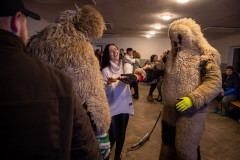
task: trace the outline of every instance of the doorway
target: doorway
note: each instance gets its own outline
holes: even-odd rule
[[[233,52],[233,56],[232,67],[233,67],[235,72],[239,74],[240,74],[240,48],[234,48]]]

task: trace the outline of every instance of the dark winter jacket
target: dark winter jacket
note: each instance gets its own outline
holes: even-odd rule
[[[0,30],[1,39],[0,40],[0,93],[0,145],[1,143],[0,159],[22,159],[26,160],[31,159],[45,160],[49,159],[54,160],[82,159],[87,160],[93,160],[100,159],[100,154],[98,144],[91,127],[89,119],[83,107],[77,97],[73,88],[71,80],[60,71],[45,64],[26,55],[25,51],[25,47],[22,41],[16,36],[8,31]]]
[[[228,78],[227,74],[223,74],[222,77],[222,87],[224,90],[224,95],[236,94],[234,95],[238,96],[239,92],[238,94],[239,84],[239,78],[237,74],[235,73],[234,73],[229,77]]]

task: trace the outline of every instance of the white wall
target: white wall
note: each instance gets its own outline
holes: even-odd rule
[[[103,46],[102,50],[106,44],[112,43],[116,44],[119,48],[124,48],[126,51],[126,48],[133,48],[133,49],[138,51],[141,55],[141,59],[149,59],[152,54],[156,54],[158,55],[170,47],[170,42],[168,38],[149,38],[149,39],[142,37],[144,38],[124,37],[114,37],[112,38],[105,38],[97,39],[92,41],[93,45],[97,45],[98,44],[103,45]],[[209,41],[209,42],[212,46],[218,50],[222,57],[222,63],[230,65],[232,65],[228,63],[231,63],[232,59],[231,54],[231,48],[235,46],[240,46],[240,34],[237,34],[230,36],[220,39]],[[43,18],[39,21],[34,20],[30,18],[28,18],[28,25],[29,37],[30,37],[35,34],[36,34],[36,32],[41,30],[46,26],[52,23],[48,20]]]
[[[216,48],[221,55],[222,57],[222,63],[228,64],[229,65],[233,65],[228,63],[231,59],[233,57],[229,56],[231,55],[230,51],[231,53],[231,47],[238,46],[240,47],[240,34],[234,34],[234,35],[226,37],[222,39],[212,40],[214,41],[209,41],[210,44],[215,48]]]
[[[161,38],[148,38],[150,39],[144,38],[124,37],[115,37],[111,38],[107,38],[95,39],[91,43],[95,46],[99,44],[103,46],[102,50],[103,48],[104,50],[105,45],[110,43],[114,43],[116,45],[120,48],[124,48],[126,52],[127,47],[128,48],[132,48],[137,51],[141,53],[141,59],[150,59],[151,54],[156,54],[158,55],[170,47],[170,42],[168,38],[164,39],[165,38],[159,39]],[[39,21],[34,20],[30,18],[28,18],[28,28],[29,38],[48,25],[53,23],[48,20],[41,17],[41,20]]]
[[[106,44],[114,43],[120,50],[120,48],[124,48],[126,52],[127,47],[128,48],[132,48],[137,51],[140,52],[141,56],[141,59],[150,59],[150,57],[153,53],[154,54],[160,55],[164,50],[169,48],[170,47],[170,43],[169,39],[152,38],[146,39],[148,38],[142,38],[124,37],[115,37],[111,38],[103,38],[95,40],[92,41],[92,42],[94,46],[99,45],[99,44],[105,46],[101,49],[103,49],[103,51]]]
[[[152,54],[156,54],[158,55],[164,51],[164,50],[169,48],[170,46],[170,44],[169,39],[152,38],[146,39],[148,38],[143,38],[123,37],[114,37],[112,38],[107,38],[95,39],[92,41],[93,45],[101,44],[104,47],[101,49],[104,49],[105,45],[111,43],[117,44],[116,45],[120,48],[124,48],[126,51],[126,48],[133,48],[133,49],[138,51],[141,55],[141,59],[149,59]],[[34,20],[30,18],[28,18],[28,30],[29,38],[37,33],[37,32],[42,30],[43,28],[52,23],[48,20],[41,17],[41,20],[39,21]]]

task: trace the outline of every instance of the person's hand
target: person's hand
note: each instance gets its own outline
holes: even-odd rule
[[[117,81],[117,78],[112,77],[108,77],[107,80],[107,84],[110,84]]]
[[[128,79],[130,77],[126,76],[122,76],[122,75],[117,78],[119,80]]]
[[[130,84],[137,81],[138,79],[137,75],[135,74],[121,74],[121,75],[118,79],[124,83],[129,84]]]
[[[100,151],[102,155],[102,158],[105,159],[109,156],[110,152],[110,146],[111,148],[108,136],[106,133],[104,133],[96,136],[98,140],[99,144]]]
[[[192,100],[188,97],[182,97],[177,100],[182,100],[176,104],[176,109],[181,112],[182,112],[192,107],[193,105],[193,104]]]
[[[221,92],[221,96],[223,97],[224,96],[224,92]]]

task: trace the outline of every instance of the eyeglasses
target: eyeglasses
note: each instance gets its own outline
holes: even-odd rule
[[[116,52],[119,50],[117,48],[109,50],[109,53],[113,54],[111,53]]]

